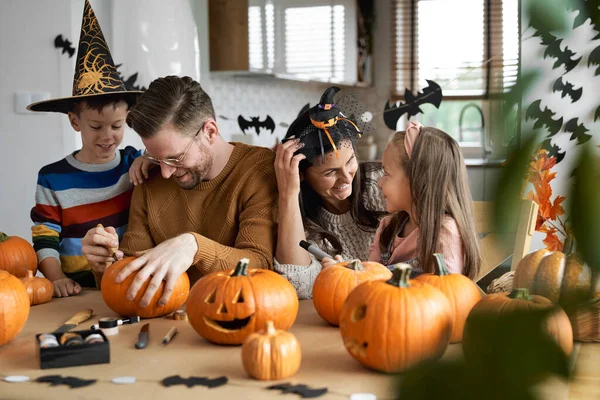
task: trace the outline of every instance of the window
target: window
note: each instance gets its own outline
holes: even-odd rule
[[[249,46],[250,70],[257,72],[264,72],[295,79],[345,83],[351,83],[357,81],[356,50],[357,29],[355,0],[250,0],[248,12],[249,24]]]
[[[489,141],[485,126],[490,126],[492,104],[498,95],[510,89],[516,81],[519,64],[519,0],[395,0],[394,20],[396,57],[393,96],[401,101],[406,87],[415,93],[427,86],[426,79],[433,80],[442,87],[444,98],[439,109],[429,104],[422,105],[423,114],[417,114],[422,123],[442,129],[452,135],[465,147],[474,147],[483,152]]]

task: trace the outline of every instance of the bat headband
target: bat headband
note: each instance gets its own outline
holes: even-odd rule
[[[415,144],[422,127],[424,126],[419,123],[415,121],[410,121],[405,131],[404,146],[407,154],[410,159]]]

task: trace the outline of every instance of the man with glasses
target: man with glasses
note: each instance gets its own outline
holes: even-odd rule
[[[139,98],[135,108],[131,110],[127,118],[128,125],[140,135],[145,146],[144,157],[159,166],[161,174],[155,173],[142,185],[136,186],[131,202],[128,228],[120,244],[112,229],[96,228],[89,230],[82,242],[82,249],[91,268],[100,274],[107,264],[128,254],[138,256],[116,278],[119,283],[132,273],[138,273],[126,296],[130,301],[134,298],[144,282],[151,277],[150,283],[140,302],[142,307],[147,306],[163,280],[167,280],[159,305],[166,304],[172,292],[176,279],[187,270],[192,283],[206,273],[233,268],[239,259],[248,258],[253,268],[272,268],[276,237],[277,187],[273,165],[275,153],[268,149],[237,143],[228,143],[219,134],[211,99],[196,81],[188,77],[167,76],[155,80]],[[120,248],[112,255],[109,248]]]

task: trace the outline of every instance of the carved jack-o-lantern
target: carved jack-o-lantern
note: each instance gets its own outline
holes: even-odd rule
[[[210,341],[219,344],[242,344],[249,334],[262,330],[268,320],[272,320],[277,329],[286,330],[290,328],[296,319],[299,304],[295,289],[285,278],[274,272],[263,269],[248,269],[248,259],[241,259],[233,271],[216,272],[209,274],[202,278],[195,284],[190,292],[186,308],[189,321],[199,335]]]
[[[408,264],[398,264],[393,272],[393,277],[388,281],[375,280],[362,283],[351,292],[344,305],[340,318],[340,330],[346,348],[351,355],[364,366],[385,372],[401,372],[423,361],[438,358],[442,356],[449,342],[453,328],[453,313],[449,302],[443,293],[431,285],[415,280],[408,280],[411,268]]]

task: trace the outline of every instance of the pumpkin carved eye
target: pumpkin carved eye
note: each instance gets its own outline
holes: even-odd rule
[[[365,318],[367,306],[365,305],[360,305],[354,309],[351,316],[351,320],[354,322],[358,322]]]
[[[216,290],[217,289],[213,290],[209,296],[205,299],[205,303],[209,304],[213,304],[215,302],[216,296]]]
[[[233,303],[244,303],[244,300],[243,291],[240,287],[240,289],[236,295],[235,297],[234,295]]]

